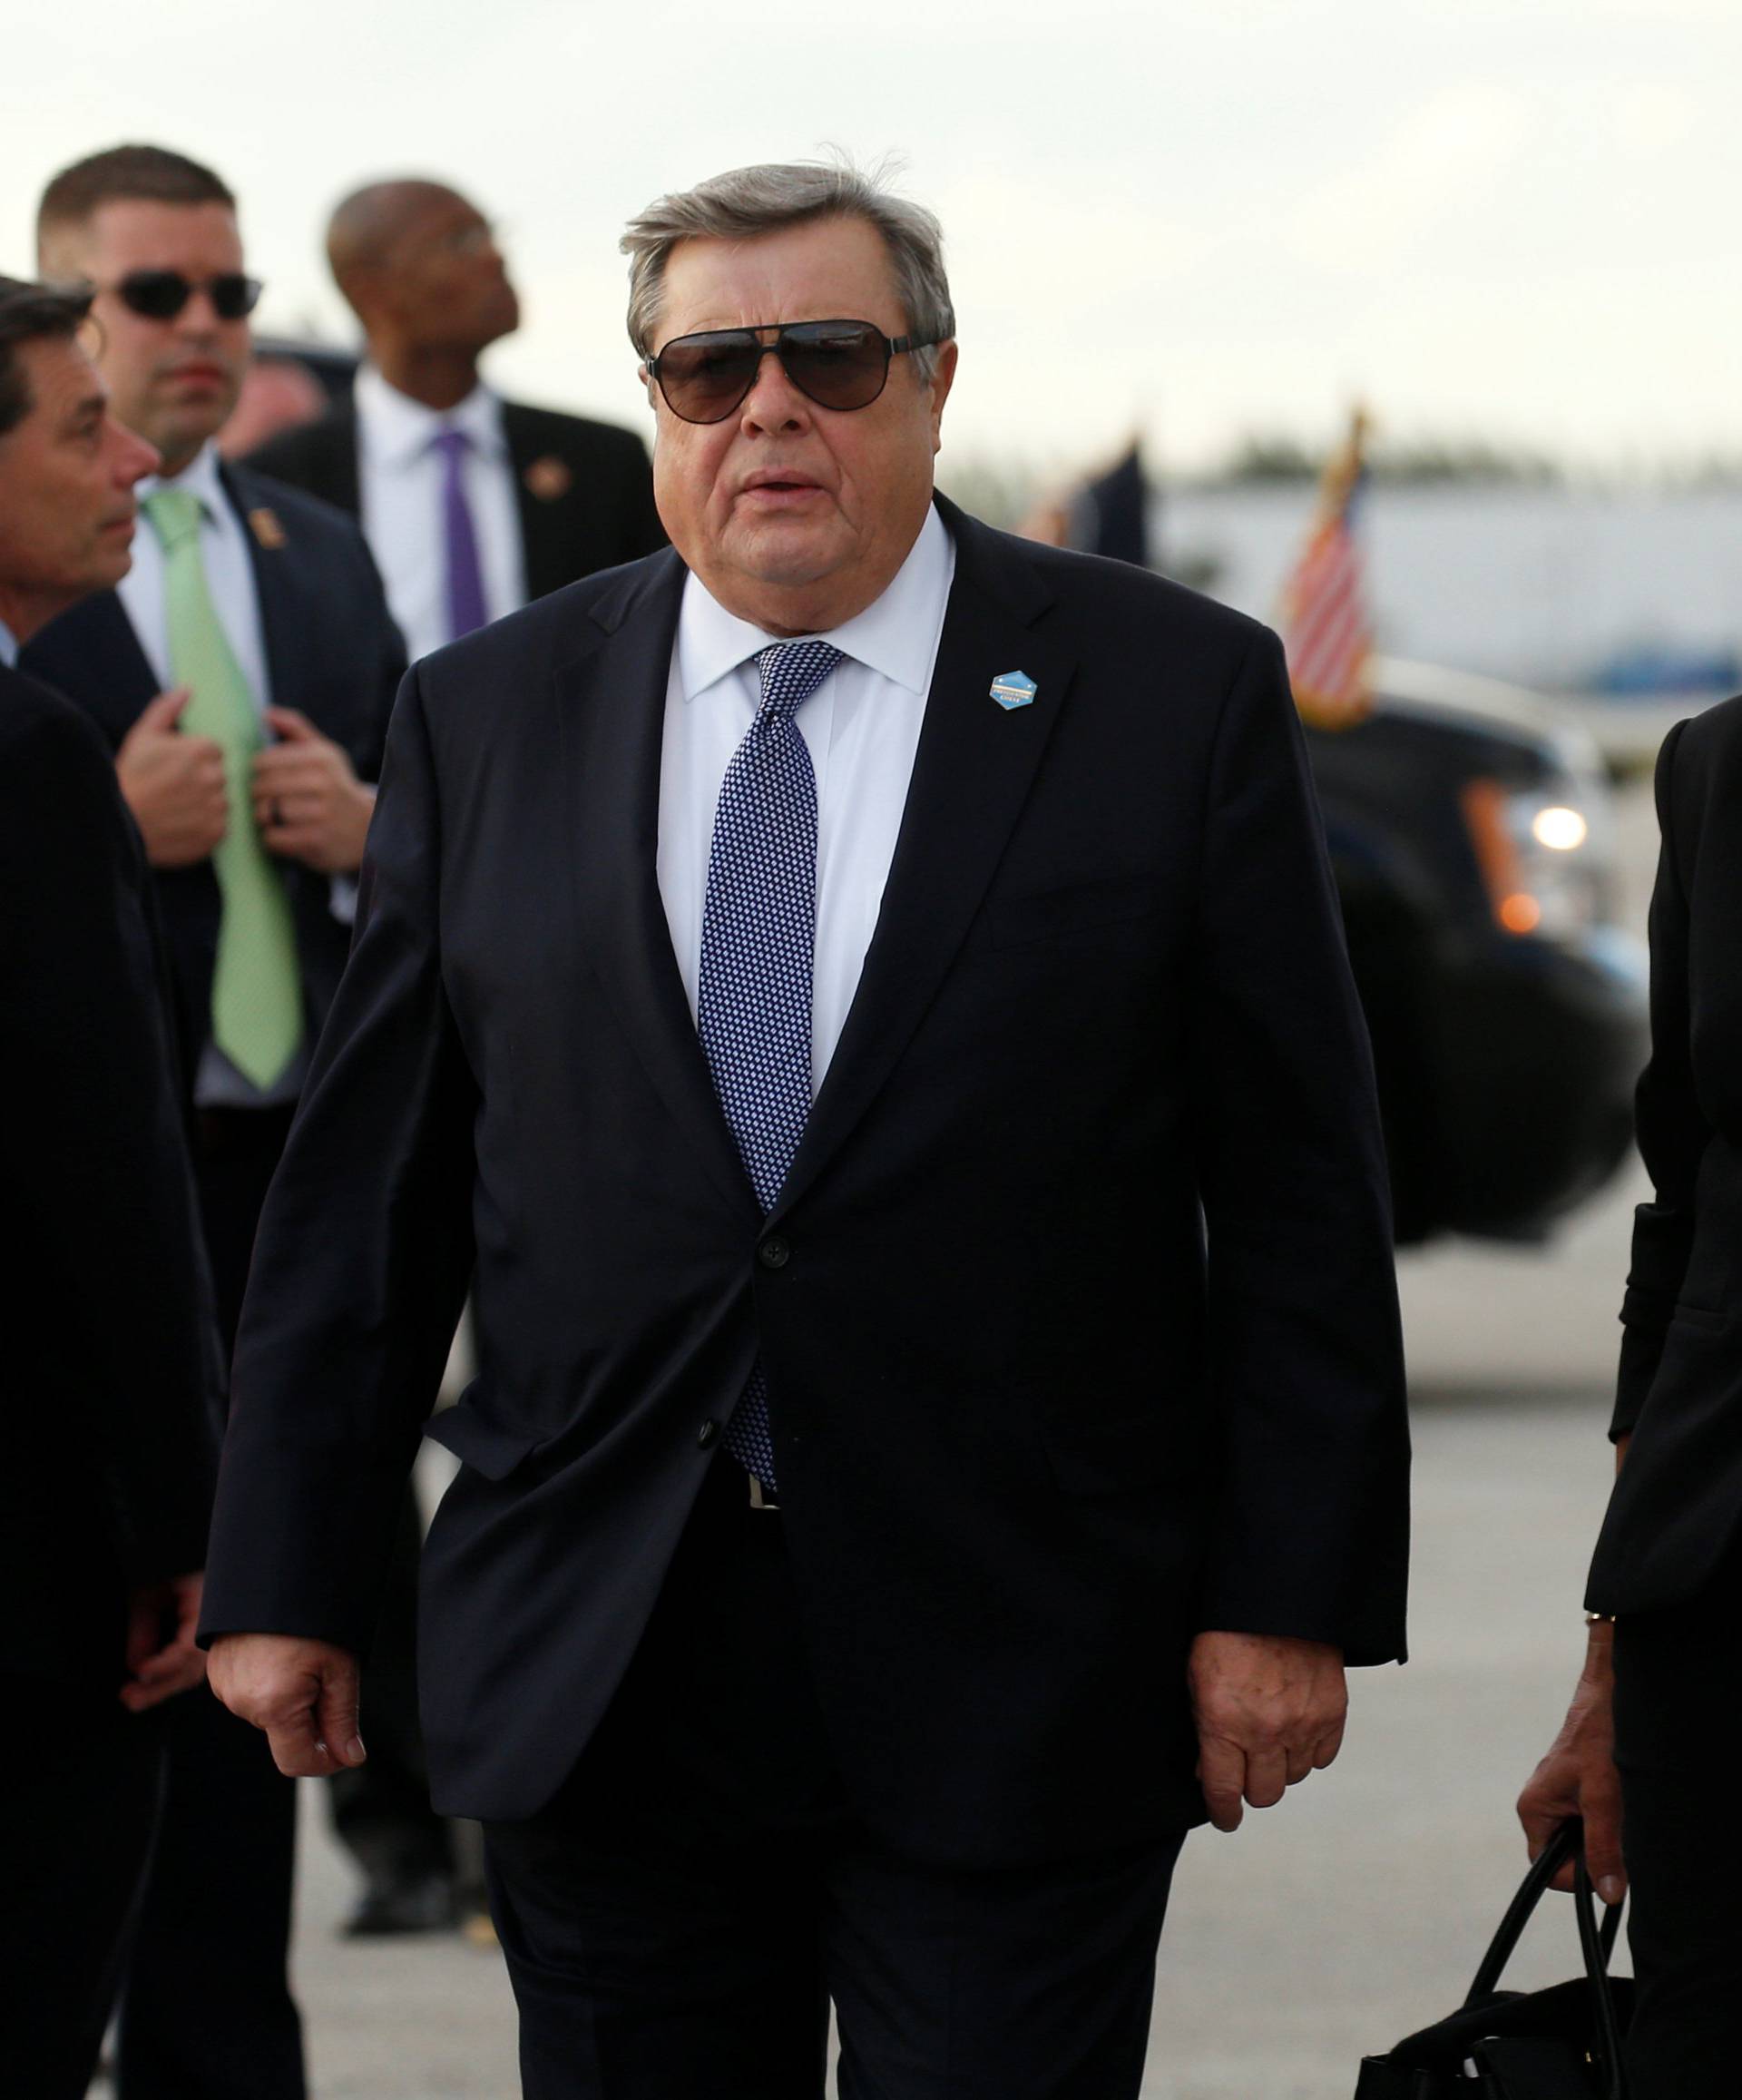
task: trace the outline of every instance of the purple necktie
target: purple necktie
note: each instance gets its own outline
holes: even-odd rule
[[[464,461],[471,441],[462,429],[444,428],[433,441],[443,460],[442,505],[449,639],[456,639],[487,623],[487,614],[475,525],[465,489]]]

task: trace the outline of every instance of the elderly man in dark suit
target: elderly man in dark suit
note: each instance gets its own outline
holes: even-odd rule
[[[257,466],[360,517],[414,658],[572,582],[647,554],[663,544],[644,446],[631,432],[612,425],[503,399],[480,377],[482,354],[519,325],[519,303],[492,227],[470,201],[439,182],[406,178],[371,182],[343,199],[330,219],[327,248],[335,280],[363,327],[367,354],[352,393],[320,419],[278,435],[254,456]]]
[[[82,2100],[95,2064],[157,1816],[164,1752],[160,1704],[205,1676],[193,1637],[216,1447],[218,1368],[163,1007],[157,985],[144,860],[101,740],[77,709],[15,667],[18,650],[46,621],[125,573],[134,526],[133,486],[157,465],[155,453],[111,417],[103,384],[77,339],[89,299],[0,278],[0,1093],[8,1105],[0,1154],[15,1232],[0,1279],[5,1465],[0,1468],[0,1683],[8,1719],[0,1752],[5,1873],[0,1912],[0,2042],[7,2090],[39,2100]]]
[[[61,172],[44,192],[37,231],[44,274],[93,285],[101,365],[119,417],[157,447],[163,466],[141,486],[142,524],[131,574],[46,626],[25,653],[26,664],[84,707],[114,751],[119,783],[143,836],[168,941],[204,1232],[225,1339],[232,1339],[260,1207],[349,947],[349,901],[371,811],[387,713],[406,659],[368,552],[352,521],[298,493],[220,461],[213,442],[241,383],[258,284],[246,274],[233,195],[210,169],[153,146],[99,153]],[[191,1703],[175,1718],[170,1795],[122,2009],[119,2073],[124,2100],[201,2094],[212,2100],[298,2100],[303,2089],[299,2025],[286,1979],[294,1800],[256,1741],[211,1702]]]
[[[524,2087],[539,2100],[817,2100],[830,1997],[839,2012],[842,2094],[1113,2100],[1139,2090],[1156,1942],[1179,1842],[1205,1816],[1228,1830],[1337,1752],[1346,1664],[1402,1654],[1406,1439],[1385,1184],[1368,1058],[1278,644],[1253,623],[1139,570],[1012,542],[933,496],[931,467],[957,356],[935,220],[848,170],[751,168],[659,201],[631,226],[631,329],[657,417],[656,489],[675,550],[553,598],[421,663],[401,692],[366,875],[361,932],[269,1212],[243,1329],[203,1620],[215,1685],[296,1772],[357,1763],[357,1656],[451,1318],[475,1263],[480,1378],[428,1431],[464,1460],[425,1554],[425,1715],[438,1803],[484,1818],[495,1916],[521,2007]]]

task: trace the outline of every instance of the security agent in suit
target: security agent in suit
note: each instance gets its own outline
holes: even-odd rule
[[[502,399],[480,377],[482,353],[519,326],[519,304],[491,226],[471,201],[439,182],[402,178],[371,183],[342,200],[328,222],[328,253],[336,281],[363,326],[367,351],[352,395],[321,418],[275,437],[254,456],[257,466],[360,517],[414,660],[480,624],[589,574],[635,559],[664,545],[645,449],[634,434],[612,425]],[[452,574],[456,555],[448,514],[456,499],[476,553],[476,592]]]
[[[1639,1993],[1627,2048],[1630,2090],[1641,2100],[1718,2100],[1736,2086],[1735,2009],[1742,1955],[1736,1906],[1742,1848],[1726,1783],[1742,1710],[1734,1657],[1742,1598],[1742,1356],[1736,1317],[1742,1276],[1737,1148],[1742,1115],[1737,1065],[1742,1029],[1734,959],[1742,901],[1736,812],[1742,804],[1742,699],[1733,699],[1670,731],[1659,757],[1655,786],[1662,844],[1651,908],[1651,1057],[1637,1091],[1638,1139],[1654,1193],[1636,1212],[1611,1435],[1619,1470],[1590,1575],[1587,1660],[1565,1723],[1518,1804],[1534,1856],[1567,1815],[1582,1816],[1590,1869],[1610,1903],[1631,1891],[1629,1929]]]
[[[356,949],[268,1215],[243,1326],[203,1623],[220,1695],[268,1730],[286,1771],[357,1763],[356,1665],[428,1386],[475,1260],[480,1380],[430,1431],[464,1459],[425,1554],[424,1712],[437,1805],[484,1819],[495,1918],[521,2007],[524,2089],[539,2099],[817,2100],[830,1997],[839,2011],[844,2095],[942,2090],[1000,2100],[1138,2092],[1157,1938],[1182,1833],[1208,1815],[1228,1829],[1336,1752],[1346,1663],[1402,1654],[1406,1439],[1385,1194],[1369,1065],[1279,649],[1251,622],[1137,570],[1013,543],[932,496],[931,465],[956,358],[935,221],[846,170],[745,170],[655,205],[631,227],[631,324],[657,412],[656,487],[675,551],[564,593],[417,666],[396,710]]]
[[[102,741],[78,710],[15,667],[19,643],[85,593],[112,586],[128,565],[135,485],[156,455],[109,416],[103,386],[76,339],[89,299],[0,278],[0,1091],[8,1104],[0,1161],[15,1232],[0,1275],[6,1460],[0,1471],[0,1691],[9,1719],[0,1747],[6,1885],[0,1907],[0,2020],[7,2089],[40,2100],[82,2100],[93,2071],[157,1816],[163,1766],[162,1703],[181,1691],[207,1702],[194,1632],[216,1450],[219,1370],[163,1006],[158,990],[144,859]]]
[[[353,524],[322,505],[217,460],[211,441],[233,401],[249,353],[248,310],[259,288],[246,277],[233,199],[211,171],[153,147],[98,154],[58,175],[43,197],[38,234],[45,274],[93,283],[102,364],[118,414],[162,455],[161,473],[143,485],[134,569],[115,590],[85,600],[34,638],[27,664],[84,708],[106,738],[154,871],[180,1027],[202,1222],[226,1342],[232,1339],[261,1203],[349,947],[344,892],[360,859],[389,704],[405,659],[369,556]],[[286,1980],[295,1799],[250,1733],[205,1701],[175,1715],[169,1800],[121,2009],[118,2078],[126,2100],[164,2094],[298,2100],[303,2089],[299,2019]]]

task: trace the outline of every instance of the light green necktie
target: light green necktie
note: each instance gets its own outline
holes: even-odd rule
[[[247,681],[211,603],[201,545],[201,500],[185,489],[160,488],[143,499],[142,506],[163,547],[169,647],[172,677],[192,692],[179,721],[185,731],[216,741],[224,755],[229,815],[227,832],[210,857],[223,899],[211,996],[212,1036],[219,1049],[254,1086],[267,1090],[280,1077],[301,1045],[303,1015],[295,931],[281,874],[261,842],[253,817],[252,760],[264,742],[262,724]]]

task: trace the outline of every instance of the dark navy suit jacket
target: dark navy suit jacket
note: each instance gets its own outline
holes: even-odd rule
[[[243,521],[254,569],[274,704],[297,710],[347,751],[361,779],[378,776],[389,710],[406,662],[405,649],[387,610],[374,563],[355,525],[329,506],[244,468],[226,466],[224,485]],[[117,594],[105,591],[71,609],[31,641],[21,664],[81,705],[116,750],[159,686]],[[221,910],[220,896],[210,860],[187,868],[155,871],[155,885],[171,965],[179,1038],[188,1077],[210,1033],[210,988]],[[330,878],[291,861],[281,864],[293,910],[310,1028],[318,1030],[332,1000],[349,946],[349,929],[332,914]]]
[[[0,665],[0,1173],[13,1224],[0,1277],[0,1414],[5,1442],[0,1474],[0,1663],[109,1692],[122,1678],[128,1592],[203,1565],[219,1408],[217,1353],[154,953],[144,858],[103,742],[79,711],[31,678]]]
[[[424,1429],[463,1459],[425,1556],[422,1686],[435,1797],[445,1810],[512,1820],[536,1812],[571,1769],[633,1651],[758,1349],[766,1363],[787,1532],[816,1685],[854,1807],[904,1850],[944,1861],[1026,1860],[1134,1840],[1201,1817],[1182,1666],[1193,1634],[1212,1627],[1315,1637],[1370,1663],[1403,1652],[1406,1435],[1386,1196],[1367,1047],[1278,643],[1254,623],[1141,571],[1006,539],[943,505],[958,562],[903,824],[858,992],[778,1205],[762,1218],[716,1101],[670,946],[655,876],[661,722],[684,568],[670,553],[570,588],[419,663],[400,695],[365,878],[361,930],[264,1222],[240,1341],[207,1593],[207,1630],[280,1630],[365,1647],[405,1475]],[[456,1408],[425,1423],[473,1264],[481,1375]],[[1006,712],[988,689],[1019,669],[1038,686],[1032,704]]]
[[[1688,1601],[1701,1590],[1742,1532],[1742,976],[1737,959],[1742,917],[1742,699],[1733,699],[1670,731],[1657,764],[1657,803],[1663,843],[1650,913],[1652,1055],[1637,1090],[1638,1138],[1655,1193],[1637,1210],[1612,1432],[1632,1432],[1590,1575],[1590,1608],[1632,1614]]]

